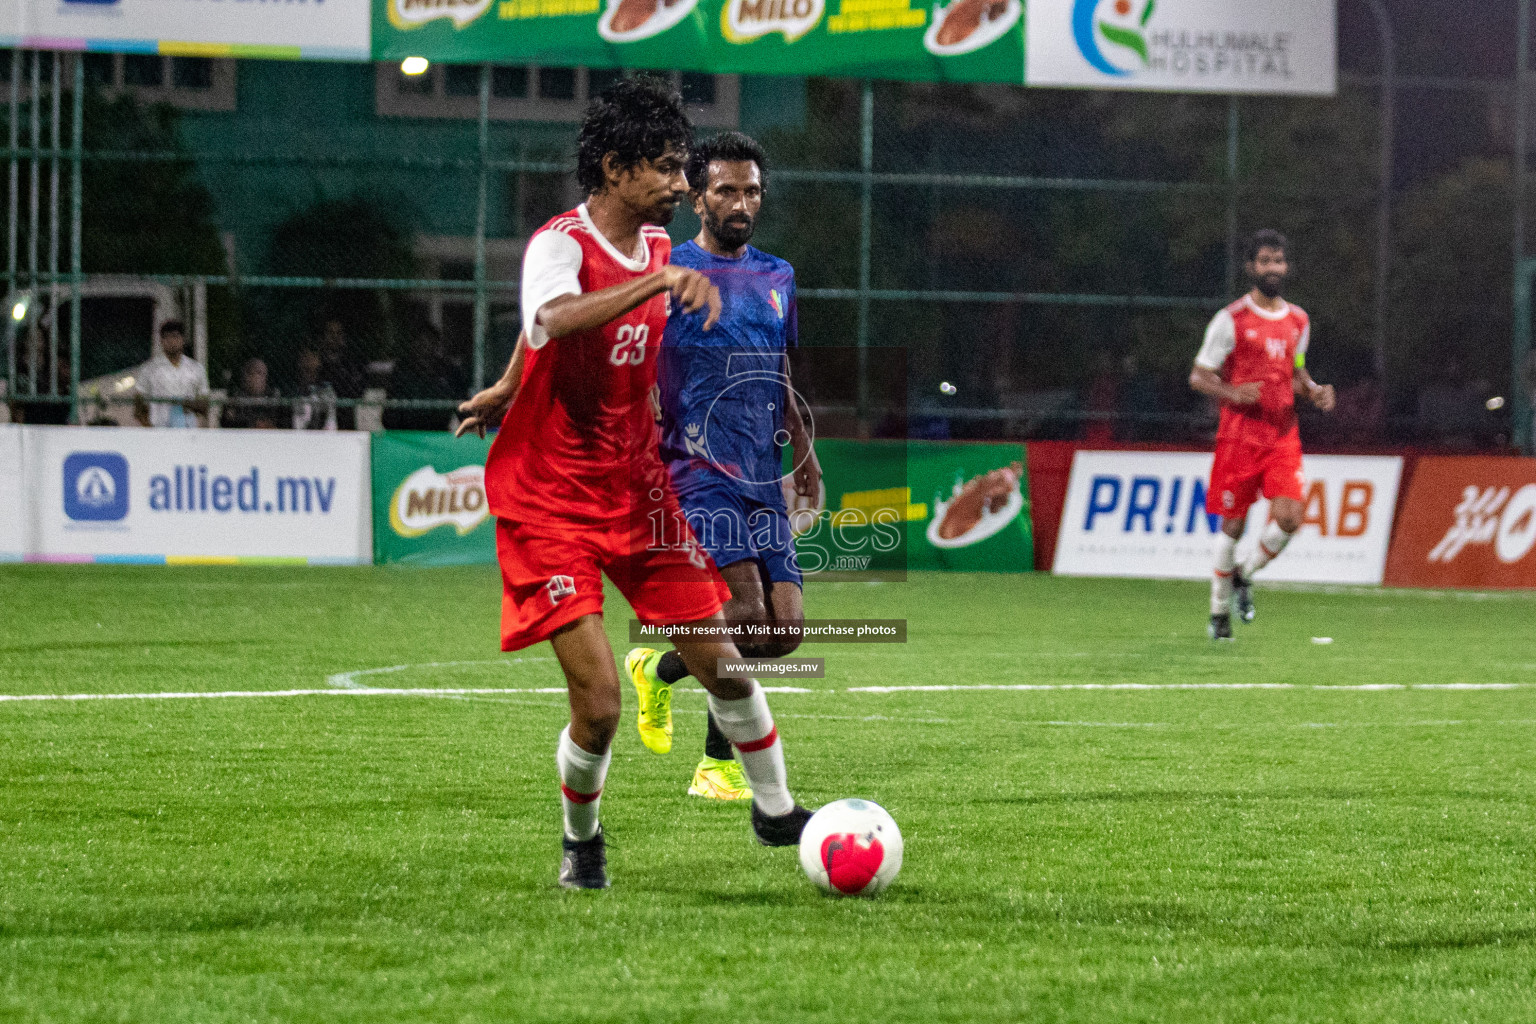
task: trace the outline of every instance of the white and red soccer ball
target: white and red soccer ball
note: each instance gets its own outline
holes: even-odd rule
[[[890,885],[900,871],[903,854],[903,839],[893,817],[874,802],[849,797],[830,803],[815,812],[803,831],[799,849],[801,865],[811,881],[834,895],[874,896]]]

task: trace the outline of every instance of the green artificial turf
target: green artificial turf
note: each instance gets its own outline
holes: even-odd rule
[[[603,802],[614,888],[601,894],[560,892],[554,742],[566,715],[561,694],[0,702],[0,1019],[19,1021],[682,1021],[1503,1022],[1536,1020],[1536,598],[1357,590],[1260,590],[1260,619],[1219,648],[1204,637],[1206,587],[1181,583],[923,575],[902,583],[812,583],[809,615],[908,619],[909,644],[816,646],[829,671],[805,693],[773,695],[796,793],[808,806],[855,794],[886,805],[906,833],[906,867],[878,901],[825,898],[804,880],[793,852],[753,844],[745,809],[683,795],[703,738],[703,696],[679,695],[677,750],[661,758],[642,749],[627,708]],[[438,570],[0,566],[0,694],[321,689],[337,686],[544,688],[561,684],[546,645],[514,661],[496,652],[499,588],[493,568]],[[1283,688],[1067,689],[848,693],[850,686],[1284,683]],[[608,628],[622,656],[627,608],[612,597]],[[1359,688],[1507,684],[1503,689]]]

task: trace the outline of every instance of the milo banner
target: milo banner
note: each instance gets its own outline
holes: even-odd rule
[[[1033,550],[1024,445],[906,441],[876,442],[821,440],[815,445],[824,478],[824,506],[814,518],[804,499],[792,503],[791,523],[796,532],[801,567],[809,576],[820,572],[928,570],[1023,572],[1033,568]]]
[[[373,0],[374,59],[397,60],[414,55],[447,62],[503,62],[799,76],[816,75],[916,80],[979,81],[1070,87],[1331,95],[1336,84],[1335,0],[1005,0]]]
[[[374,0],[373,41],[375,59],[399,60],[410,55],[455,62],[524,62],[565,66],[657,68],[745,74],[861,76],[929,80],[1024,82],[1023,6],[1021,0],[956,0],[932,7],[924,0]]]
[[[446,432],[397,431],[372,435],[373,546],[375,562],[438,565],[491,562],[495,560],[494,523],[488,511],[482,472],[490,442],[471,436],[455,439]]]
[[[823,473],[823,493],[814,501],[795,496],[787,479],[785,485],[801,568],[810,578],[826,573],[874,573],[887,576],[907,570],[996,571],[1021,572],[1033,568],[1033,551],[1023,444],[822,440],[815,445]],[[372,496],[375,562],[437,565],[494,562],[494,527],[486,506],[482,469],[490,442],[470,437],[455,440],[445,433],[400,431],[372,435]]]

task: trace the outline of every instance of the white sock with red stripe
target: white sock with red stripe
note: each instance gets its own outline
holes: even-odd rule
[[[1259,539],[1258,545],[1243,566],[1244,575],[1251,578],[1253,574],[1268,564],[1282,552],[1290,541],[1293,535],[1282,530],[1276,522],[1270,521],[1266,526]]]
[[[710,694],[707,701],[720,730],[732,743],[753,791],[753,799],[765,814],[776,817],[789,813],[795,805],[787,787],[787,776],[782,746],[763,689],[754,680],[751,696],[734,700],[724,700]]]
[[[1236,540],[1223,531],[1217,535],[1217,548],[1211,594],[1211,614],[1216,615],[1229,614],[1233,582]]]
[[[578,841],[590,839],[597,833],[600,797],[611,758],[611,747],[602,754],[594,754],[583,749],[572,740],[568,725],[560,734],[557,750],[557,764],[560,775],[565,834],[571,839]]]

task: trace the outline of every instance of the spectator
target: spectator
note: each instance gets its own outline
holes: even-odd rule
[[[261,358],[251,358],[242,365],[237,386],[219,419],[224,428],[278,429],[285,427],[282,407],[274,402],[281,395],[276,388],[269,386],[268,367]]]
[[[365,387],[364,375],[355,357],[344,325],[340,319],[332,317],[325,320],[319,341],[320,366],[320,379],[330,385],[337,397],[355,400],[361,398]],[[341,429],[354,429],[356,407],[347,407],[339,411]]]
[[[47,372],[50,358],[45,342],[40,342],[35,346],[29,344],[17,346],[17,374],[11,385],[10,421],[21,424],[44,425],[64,425],[70,422],[71,404],[67,401],[51,401],[43,397],[50,394]],[[69,352],[62,345],[53,368],[55,372],[54,393],[58,396],[68,396],[70,392]],[[36,384],[37,397],[32,397],[30,363],[35,359],[38,365]],[[0,382],[0,395],[5,385]]]
[[[417,408],[386,410],[385,423],[389,429],[439,430],[446,429],[455,414],[454,405],[468,397],[470,386],[468,370],[445,345],[440,331],[431,324],[423,324],[414,334],[411,348],[401,363],[396,375],[398,382],[391,390],[395,396],[414,399],[432,399],[444,401],[444,408],[427,409]]]
[[[135,417],[141,425],[162,428],[196,428],[202,425],[198,417],[207,415],[210,391],[206,369],[193,358],[185,354],[185,327],[180,320],[168,320],[160,327],[160,350],[139,368],[135,389]]]
[[[296,430],[338,430],[338,423],[335,391],[330,383],[321,379],[322,360],[318,352],[313,349],[305,349],[299,352],[297,363],[297,400],[292,411],[292,427]]]

